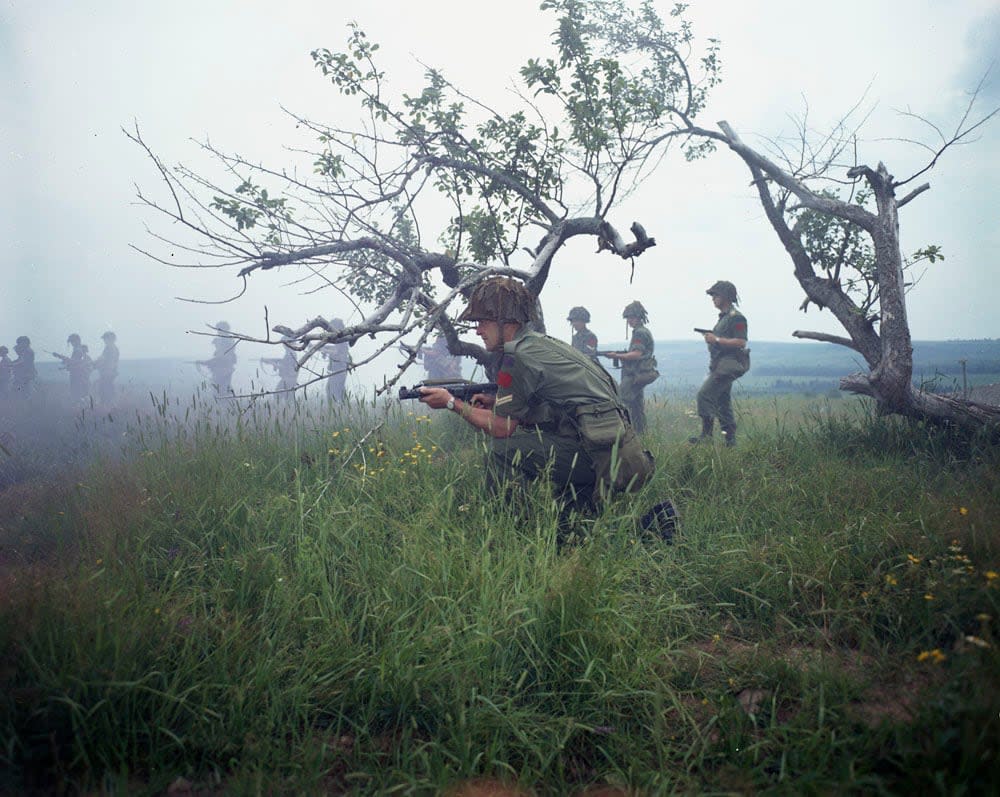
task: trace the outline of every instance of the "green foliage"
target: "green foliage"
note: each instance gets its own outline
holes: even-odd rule
[[[813,266],[825,273],[826,277],[837,284],[856,301],[860,312],[868,317],[876,318],[879,292],[876,256],[870,236],[860,227],[844,219],[807,208],[797,208],[790,213],[795,220],[794,227]],[[920,262],[925,261],[932,264],[945,258],[939,245],[928,245],[904,260],[904,272]],[[849,200],[863,208],[871,202],[872,195],[871,189],[860,189]],[[838,191],[826,189],[818,192],[819,196],[835,200],[842,200]]]
[[[235,188],[235,196],[215,196],[209,206],[234,221],[238,230],[248,231],[256,227],[258,223],[265,222],[264,226],[267,231],[263,240],[270,244],[278,243],[287,224],[293,216],[287,205],[287,198],[282,197],[274,198],[270,197],[267,190],[246,179]]]
[[[207,791],[287,793],[439,793],[465,778],[492,777],[550,794],[574,793],[591,784],[613,784],[647,793],[989,791],[998,751],[1000,555],[995,534],[1000,492],[995,448],[984,440],[957,440],[847,403],[743,402],[740,448],[689,447],[687,403],[657,402],[648,441],[660,465],[653,485],[582,523],[587,542],[558,554],[554,546],[558,515],[545,489],[530,490],[516,512],[482,495],[477,467],[483,440],[450,417],[428,417],[410,407],[253,406],[242,414],[162,403],[126,436],[129,460],[87,470],[76,489],[40,495],[2,527],[4,551],[23,533],[61,535],[34,567],[5,571],[6,600],[0,612],[0,736],[5,790],[165,789],[179,776]],[[669,494],[681,509],[682,531],[670,548],[639,536],[635,520],[649,504]]]

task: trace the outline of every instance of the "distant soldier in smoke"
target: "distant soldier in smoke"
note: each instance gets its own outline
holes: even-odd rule
[[[73,333],[67,337],[67,342],[71,347],[71,354],[67,356],[56,352],[51,353],[62,362],[62,368],[68,372],[69,378],[70,397],[74,401],[84,401],[90,394],[90,378],[93,367],[93,362],[89,356],[87,347],[83,345],[79,334]]]
[[[351,363],[349,352],[349,344],[345,341],[329,344],[323,348],[323,355],[326,359],[328,365],[327,370],[328,376],[326,382],[328,400],[332,402],[339,402],[343,399],[346,383],[347,371]],[[343,320],[335,317],[329,322],[332,330],[336,332],[344,331],[345,326]]]
[[[0,399],[6,399],[10,393],[11,382],[13,378],[13,364],[8,355],[9,349],[5,346],[0,346]]]
[[[420,352],[428,379],[462,379],[462,373],[461,358],[450,353],[445,335],[439,333],[432,347],[423,347]]]
[[[286,347],[284,355],[279,358],[261,358],[261,363],[271,367],[276,371],[279,377],[279,382],[276,388],[281,398],[290,398],[298,380],[298,365],[294,351]]]
[[[118,373],[119,353],[116,343],[116,333],[107,330],[102,336],[104,343],[104,348],[94,364],[96,370],[98,374],[98,396],[101,403],[107,406],[114,403],[115,387],[114,383]]]
[[[30,339],[26,336],[21,336],[16,339],[14,350],[18,356],[12,363],[12,386],[13,394],[26,396],[34,389],[37,372],[34,364],[35,356],[30,344]]]
[[[212,339],[214,353],[213,357],[207,360],[196,361],[197,365],[207,368],[210,374],[215,388],[218,395],[229,395],[233,393],[232,382],[237,360],[235,349],[237,341],[225,335],[230,331],[230,326],[226,321],[221,321],[216,324],[216,329],[221,333]]]

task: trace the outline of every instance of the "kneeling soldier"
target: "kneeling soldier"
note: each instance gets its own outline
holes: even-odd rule
[[[487,350],[501,355],[495,396],[480,394],[470,404],[439,388],[423,388],[421,401],[434,409],[446,408],[462,416],[470,424],[491,436],[486,487],[497,494],[509,483],[533,480],[545,474],[551,479],[566,511],[590,509],[601,496],[617,491],[636,489],[651,478],[655,465],[630,424],[612,377],[591,358],[564,342],[526,328],[535,318],[535,299],[520,281],[498,277],[482,281],[473,291],[459,321],[478,321],[477,332]]]

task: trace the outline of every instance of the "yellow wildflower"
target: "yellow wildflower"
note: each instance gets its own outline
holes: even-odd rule
[[[988,581],[992,581],[998,578],[997,571],[990,570],[985,572],[985,576]]]
[[[886,583],[891,586],[896,586],[898,583],[897,579],[891,574],[886,574],[885,579]]]
[[[968,509],[963,506],[959,508],[959,514],[964,516],[968,514]]]
[[[947,656],[941,652],[940,648],[936,648],[928,651],[921,651],[917,657],[917,661],[920,662],[930,661],[935,664],[939,664],[946,660]]]
[[[921,558],[915,556],[911,554],[907,554],[907,558],[911,565],[916,565],[921,562]]]
[[[925,601],[932,601],[936,598],[935,597],[932,593],[925,593],[924,597]]]

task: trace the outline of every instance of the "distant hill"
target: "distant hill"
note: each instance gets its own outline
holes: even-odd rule
[[[861,355],[842,346],[811,341],[778,342],[770,341],[751,341],[751,371],[740,381],[743,389],[755,392],[792,392],[803,389],[814,392],[837,389],[840,377],[858,371],[868,371]],[[914,342],[914,382],[929,389],[946,391],[963,388],[962,360],[965,360],[965,380],[969,386],[1000,381],[1000,339]],[[683,389],[699,385],[707,371],[707,354],[705,344],[699,340],[689,341],[657,341],[656,353],[662,378],[654,387]],[[622,346],[624,343],[611,343],[609,347]]]
[[[810,341],[751,341],[752,369],[739,383],[741,390],[752,393],[837,392],[840,377],[867,368],[859,354],[840,346]],[[945,392],[964,389],[961,360],[965,360],[965,384],[969,387],[1000,382],[1000,339],[914,342],[914,382],[929,389]],[[656,341],[656,351],[661,377],[651,388],[655,391],[690,393],[703,381],[707,370],[707,351],[701,339],[680,341]],[[190,391],[205,378],[192,363],[173,359],[137,359],[121,361],[119,384],[143,391],[178,393]],[[272,386],[276,378],[269,369],[262,374],[257,361],[252,358],[240,360],[236,381],[242,386]],[[44,360],[37,363],[40,380],[44,382],[65,382],[66,375],[57,362]],[[602,342],[602,348],[623,348],[625,342]],[[351,380],[360,388],[364,377],[352,375]]]

